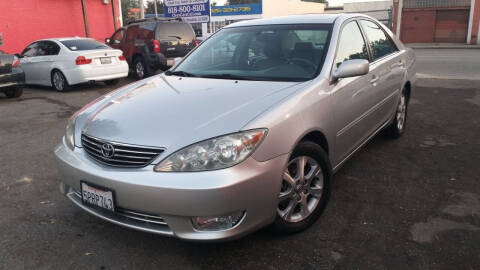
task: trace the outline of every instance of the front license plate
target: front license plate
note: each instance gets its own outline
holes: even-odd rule
[[[102,64],[111,64],[112,62],[111,58],[109,57],[104,57],[100,58],[101,65]]]
[[[81,181],[81,189],[82,199],[83,203],[97,207],[110,211],[114,212],[115,210],[113,191],[107,189],[102,187],[94,187],[91,185]]]

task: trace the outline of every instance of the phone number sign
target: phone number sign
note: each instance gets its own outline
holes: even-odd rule
[[[181,18],[185,21],[192,23],[202,23],[210,21],[210,5],[209,0],[165,0],[165,17],[170,18]]]

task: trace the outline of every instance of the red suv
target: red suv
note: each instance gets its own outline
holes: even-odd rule
[[[116,31],[111,37],[104,41],[113,48],[122,50],[126,59],[136,78],[141,79],[153,74],[158,69],[167,70],[174,62],[173,58],[183,57],[198,44],[194,31],[190,24],[179,19],[152,18],[132,21],[126,26]]]

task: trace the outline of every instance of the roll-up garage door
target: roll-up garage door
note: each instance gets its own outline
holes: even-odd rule
[[[466,42],[468,23],[469,11],[467,8],[462,10],[436,10],[435,34],[434,41],[441,43],[464,43]]]

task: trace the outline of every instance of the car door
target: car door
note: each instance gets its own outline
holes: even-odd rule
[[[341,162],[354,150],[374,131],[376,119],[372,119],[371,111],[375,104],[375,97],[376,93],[372,87],[371,82],[371,73],[361,76],[339,79],[332,84],[332,88],[334,101],[334,115],[336,126],[335,153],[333,158],[336,165]],[[338,68],[345,60],[360,59],[370,60],[368,49],[366,41],[356,20],[351,20],[344,23],[340,31],[334,63],[333,71]]]
[[[124,40],[125,29],[123,28],[121,28],[114,33],[110,39],[109,43],[108,45],[113,48],[122,50],[122,44]]]
[[[36,83],[35,76],[36,71],[34,65],[35,65],[35,61],[31,61],[36,57],[39,46],[39,42],[34,42],[26,47],[21,54],[21,58],[20,60],[23,71],[24,69],[25,76],[25,80],[26,84],[34,84]]]
[[[401,54],[389,35],[384,31],[380,25],[373,21],[368,19],[361,19],[359,22],[368,42],[372,58],[372,63],[370,64],[371,84],[374,89],[375,109],[373,113],[376,118],[376,127],[380,126],[390,119],[395,110],[399,95],[401,89],[405,71],[405,64],[402,58]]]
[[[133,59],[130,58],[134,55],[135,49],[135,43],[138,37],[139,27],[138,25],[132,25],[127,28],[126,36],[123,43],[122,44],[121,48],[127,58],[127,59],[130,63]]]
[[[60,46],[52,41],[43,41],[39,43],[41,54],[35,57],[35,66],[37,70],[36,74],[37,76],[37,83],[44,85],[51,85],[51,73],[54,64],[57,60],[58,55],[60,50]]]

